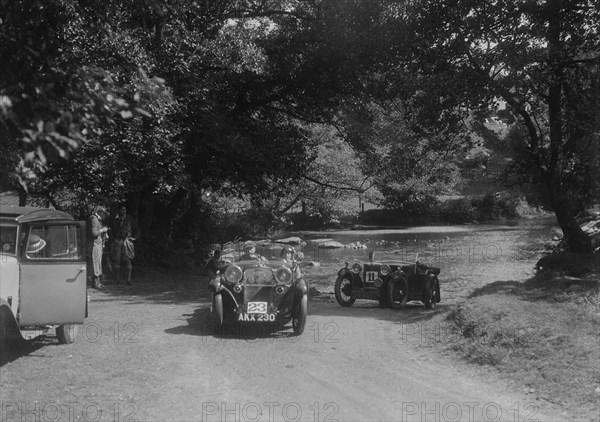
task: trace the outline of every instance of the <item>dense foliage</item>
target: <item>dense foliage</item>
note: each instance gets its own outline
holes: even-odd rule
[[[17,188],[24,203],[31,194],[82,216],[93,202],[111,206],[125,201],[151,235],[168,239],[178,234],[207,236],[215,224],[228,226],[241,213],[259,229],[284,224],[290,210],[322,220],[347,213],[357,197],[407,212],[420,213],[435,196],[454,194],[468,165],[467,154],[482,138],[510,146],[503,149],[530,179],[541,181],[573,250],[588,248],[574,224],[574,215],[598,198],[600,174],[598,158],[599,91],[599,7],[589,0],[504,1],[448,0],[224,0],[220,1],[154,0],[107,1],[93,4],[84,0],[0,1],[0,144],[3,188]],[[495,134],[484,123],[492,115],[506,127]]]

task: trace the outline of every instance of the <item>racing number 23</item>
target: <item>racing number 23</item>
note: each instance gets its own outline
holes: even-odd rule
[[[265,302],[249,302],[248,305],[247,312],[250,313],[259,313],[263,314],[267,312],[267,303]]]

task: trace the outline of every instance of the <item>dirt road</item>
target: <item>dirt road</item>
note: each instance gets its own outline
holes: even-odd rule
[[[58,345],[53,337],[4,352],[0,372],[1,421],[23,420],[46,421],[333,421],[499,421],[567,420],[566,416],[508,389],[499,379],[474,373],[472,368],[435,353],[422,345],[423,336],[442,336],[427,322],[434,312],[415,307],[401,312],[378,308],[374,303],[365,302],[362,306],[342,308],[325,295],[311,300],[306,331],[301,337],[293,337],[291,328],[276,332],[251,326],[217,337],[213,336],[210,324],[208,293],[202,285],[191,281],[166,291],[158,284],[139,285],[132,289],[112,287],[102,292],[91,292],[90,316],[73,345]]]

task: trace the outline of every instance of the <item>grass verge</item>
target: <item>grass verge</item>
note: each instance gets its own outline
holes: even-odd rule
[[[553,270],[545,272],[525,282],[496,282],[475,292],[464,302],[443,315],[435,317],[449,335],[439,345],[473,363],[494,368],[528,393],[535,393],[538,397],[563,407],[575,416],[588,420],[599,420],[600,388],[600,273],[594,271],[583,278],[567,276]]]

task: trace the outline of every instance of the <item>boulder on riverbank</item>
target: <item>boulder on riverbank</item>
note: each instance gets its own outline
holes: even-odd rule
[[[286,237],[288,238],[278,239],[276,242],[290,245],[295,246],[301,245],[303,242],[301,238],[299,237]]]
[[[329,249],[340,248],[344,248],[344,244],[341,243],[336,241],[330,240],[331,241],[317,243],[319,248]]]

